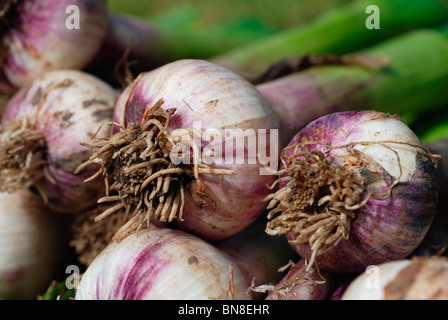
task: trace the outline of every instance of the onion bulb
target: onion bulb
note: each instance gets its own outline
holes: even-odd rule
[[[37,78],[28,86],[22,88],[10,100],[1,121],[0,147],[3,151],[0,155],[0,192],[13,192],[18,189],[31,188],[37,191],[52,210],[60,212],[78,212],[94,205],[101,194],[99,186],[103,183],[101,178],[84,184],[85,179],[95,172],[94,168],[89,169],[82,175],[75,175],[74,170],[90,156],[90,150],[80,144],[95,135],[99,138],[107,138],[110,134],[110,128],[106,126],[100,129],[101,125],[112,120],[114,106],[117,96],[116,90],[97,78],[81,71],[71,70],[58,70],[45,73]]]
[[[310,268],[316,262],[319,269],[336,272],[362,272],[369,265],[405,258],[418,246],[426,234],[437,211],[438,190],[434,162],[440,158],[427,152],[421,145],[416,135],[396,116],[374,111],[349,111],[325,115],[310,123],[296,135],[282,153],[282,164],[274,192],[267,197],[269,214],[266,231],[271,235],[286,234],[291,245],[307,261]]]
[[[1,30],[0,35],[1,39],[0,43],[2,55],[0,70],[0,92],[7,93],[13,93],[45,72],[58,69],[82,69],[93,59],[100,47],[107,30],[108,18],[105,0],[9,0],[2,2],[0,14],[1,18],[0,26]]]
[[[415,257],[408,259],[394,261],[383,263],[377,266],[372,266],[367,270],[352,281],[347,288],[342,296],[342,300],[448,300],[448,259],[445,257],[431,256],[429,257]]]
[[[203,240],[193,235],[181,231],[168,228],[151,227],[129,235],[121,241],[115,241],[108,245],[93,261],[82,276],[75,297],[78,300],[227,300],[231,299],[244,300],[250,299],[250,294],[245,293],[251,283],[244,273],[230,257]]]
[[[279,146],[278,127],[278,118],[253,85],[239,76],[222,67],[203,60],[184,59],[170,63],[149,72],[141,73],[118,98],[114,118],[114,135],[106,142],[98,142],[89,161],[79,168],[80,172],[90,164],[101,163],[102,167],[98,173],[108,176],[113,180],[106,192],[111,194],[100,199],[100,203],[112,203],[110,208],[98,216],[99,220],[123,208],[132,218],[117,234],[116,240],[154,219],[164,222],[176,222],[184,230],[206,238],[214,240],[226,238],[242,230],[255,220],[264,210],[267,205],[261,201],[269,192],[266,186],[274,181],[275,177],[269,169],[277,170]]]

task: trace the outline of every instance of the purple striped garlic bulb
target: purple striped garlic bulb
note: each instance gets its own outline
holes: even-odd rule
[[[339,272],[361,272],[369,265],[405,258],[419,245],[427,232],[436,213],[438,194],[434,161],[438,157],[428,153],[421,145],[416,135],[396,116],[374,111],[351,111],[325,115],[310,123],[296,135],[282,153],[282,166],[278,173],[277,188],[267,199],[269,212],[266,231],[271,235],[286,234],[290,243],[311,267],[315,262],[321,270]]]
[[[177,230],[167,228],[151,227],[128,236],[120,242],[115,241],[109,244],[93,261],[82,276],[75,296],[77,300],[225,300],[244,300],[251,299],[250,293],[246,293],[251,281],[230,257],[207,242],[193,235]]]
[[[82,69],[90,62],[99,50],[107,30],[108,20],[106,4],[105,0],[7,0],[0,6],[1,50],[2,54],[0,78],[0,92],[7,93],[13,93],[46,71],[60,69]]]
[[[90,150],[80,144],[96,135],[99,139],[110,137],[110,127],[101,125],[112,120],[114,106],[118,93],[108,84],[89,74],[75,70],[59,70],[45,73],[37,78],[28,86],[22,88],[9,101],[1,122],[0,147],[3,151],[0,155],[0,191],[11,192],[29,187],[38,192],[52,210],[60,212],[79,212],[94,205],[101,194],[99,186],[103,184],[102,178],[85,183],[83,182],[95,172],[94,166],[79,175],[74,173],[75,169],[90,157]]]
[[[115,135],[97,148],[89,163],[102,163],[102,173],[113,178],[108,191],[110,195],[100,199],[100,203],[112,203],[111,207],[100,215],[97,220],[124,208],[133,218],[117,233],[116,238],[122,237],[155,218],[160,221],[177,223],[182,229],[203,237],[214,240],[226,238],[242,230],[255,220],[264,211],[266,204],[261,201],[270,191],[265,187],[275,180],[274,172],[278,169],[279,140],[278,131],[279,121],[269,105],[252,84],[234,73],[222,67],[203,60],[192,60],[186,59],[167,64],[152,71],[140,74],[119,97],[115,111]]]

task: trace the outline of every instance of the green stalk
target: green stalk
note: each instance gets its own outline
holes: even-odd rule
[[[422,113],[448,104],[448,96],[445,91],[448,86],[448,34],[432,30],[417,30],[394,38],[351,56],[369,61],[388,60],[388,64],[378,69],[370,69],[356,64],[316,66],[281,78],[257,85],[258,90],[271,104],[279,115],[282,122],[282,135],[284,144],[289,142],[292,137],[309,122],[325,114],[338,111],[368,109],[401,115],[409,125]]]
[[[442,105],[438,108],[430,109],[424,112],[420,113],[412,124],[412,128],[415,133],[419,136],[421,142],[426,143],[431,143],[439,141],[444,139],[448,141],[448,105]],[[448,24],[435,29],[448,38]]]
[[[359,50],[389,38],[413,29],[438,25],[447,21],[448,13],[446,5],[440,0],[374,0],[368,1],[360,0],[330,12],[307,24],[291,30],[284,31],[260,40],[255,41],[224,54],[214,57],[211,61],[222,65],[234,71],[247,78],[252,78],[265,70],[273,64],[288,57],[308,53],[327,53],[342,54]],[[367,5],[377,5],[380,11],[380,29],[368,29],[365,24],[369,16],[366,12]]]
[[[448,96],[446,92],[448,85],[448,35],[439,32],[430,30],[418,30],[372,48],[364,52],[376,56],[388,56],[391,62],[389,67],[374,74],[372,84],[366,87],[365,94],[372,107],[380,111],[399,114],[407,117],[410,125],[422,113],[448,103]]]

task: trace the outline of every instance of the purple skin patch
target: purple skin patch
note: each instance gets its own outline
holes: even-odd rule
[[[128,251],[114,247],[114,249],[104,252],[98,257],[99,261],[95,261],[91,264],[105,264],[111,266],[110,271],[106,268],[88,268],[87,273],[95,280],[95,284],[90,283],[84,288],[81,283],[81,292],[83,296],[87,295],[89,299],[100,300],[140,300],[148,292],[164,266],[172,262],[159,259],[159,255],[164,246],[169,244],[171,238],[167,237],[160,237],[156,235],[157,239],[148,240],[148,245],[144,247],[142,242],[137,239],[136,243],[130,246]],[[85,290],[91,286],[94,288],[92,292]],[[115,261],[116,257],[116,253],[120,254],[119,260]],[[143,250],[138,249],[141,245]]]
[[[427,232],[436,212],[438,197],[438,190],[434,166],[431,159],[427,156],[417,151],[416,169],[414,174],[409,182],[399,182],[392,190],[392,195],[384,200],[378,200],[371,197],[363,207],[355,211],[356,216],[351,225],[349,239],[341,241],[336,247],[316,257],[316,264],[323,270],[338,272],[363,272],[367,266],[393,260],[405,258],[419,245]],[[375,114],[369,111],[337,113],[322,117],[311,123],[296,135],[289,144],[291,146],[303,139],[319,141],[326,144],[335,146],[344,144],[345,137],[362,132],[362,121]],[[294,248],[301,256],[309,260],[311,253],[309,243],[294,246]],[[307,146],[308,150],[318,149],[324,152],[328,151],[324,146],[317,144]],[[285,156],[292,156],[294,149],[285,151]],[[297,238],[295,234],[291,233],[287,235],[290,240]],[[286,182],[279,183],[279,188],[285,187]],[[329,150],[328,156],[332,156],[332,150]],[[388,181],[394,180],[389,176]]]
[[[137,257],[131,260],[127,260],[126,263],[121,266],[123,268],[118,272],[119,276],[114,289],[110,293],[107,298],[109,300],[142,300],[147,293],[147,292],[151,291],[152,286],[156,283],[160,273],[163,272],[165,266],[173,262],[158,259],[159,251],[163,249],[164,243],[168,243],[166,239],[165,241],[161,241],[151,246],[149,246],[139,253]]]

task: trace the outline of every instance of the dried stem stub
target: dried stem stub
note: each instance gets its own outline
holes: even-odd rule
[[[86,181],[104,176],[106,187],[106,196],[98,200],[99,203],[112,203],[111,207],[97,216],[95,220],[99,221],[114,213],[125,210],[127,222],[118,230],[113,239],[118,240],[137,230],[145,223],[149,226],[150,221],[155,218],[163,222],[171,222],[176,219],[182,219],[183,210],[185,202],[186,186],[194,180],[199,184],[198,194],[193,195],[199,202],[204,188],[199,178],[199,174],[233,174],[232,170],[215,170],[208,165],[194,161],[201,158],[198,154],[200,150],[191,136],[192,152],[190,162],[175,164],[171,158],[171,151],[177,145],[167,127],[176,109],[165,110],[161,107],[164,102],[162,98],[152,107],[147,108],[140,124],[134,124],[125,129],[120,125],[121,130],[108,139],[98,141],[94,144],[83,144],[95,151],[88,161],[79,166],[74,173],[78,173],[86,167],[92,164],[100,164],[100,169]]]
[[[331,158],[327,158],[322,151],[317,150],[307,151],[297,151],[300,144],[296,144],[293,156],[282,157],[287,164],[284,169],[276,173],[280,175],[287,174],[285,178],[279,178],[276,182],[288,180],[286,186],[266,197],[264,201],[270,201],[267,208],[269,211],[266,232],[271,235],[276,235],[292,233],[297,234],[297,238],[289,242],[294,245],[309,243],[311,250],[311,257],[308,262],[307,271],[309,271],[314,262],[316,256],[336,246],[341,240],[349,237],[351,221],[355,218],[357,209],[361,208],[369,199],[369,194],[366,195],[362,177],[355,173],[334,162]]]

